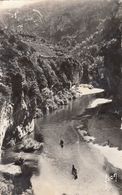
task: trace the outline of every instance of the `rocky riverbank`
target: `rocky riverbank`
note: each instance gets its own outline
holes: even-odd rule
[[[69,102],[83,95],[96,94],[105,90],[95,89],[93,87],[102,87],[106,90],[105,93],[106,97],[112,97],[116,103],[117,109],[121,103],[121,63],[122,59],[121,50],[121,39],[120,20],[116,15],[119,4],[114,1],[105,3],[77,4],[71,3],[71,5],[67,4],[65,8],[60,5],[53,3],[56,10],[44,5],[35,5],[35,10],[31,7],[23,9],[13,10],[9,10],[3,13],[3,22],[0,18],[0,108],[1,112],[0,119],[0,148],[1,162],[5,164],[12,163],[21,168],[21,175],[9,174],[1,176],[1,187],[6,181],[5,188],[0,189],[1,194],[7,193],[12,194],[33,194],[30,179],[32,175],[36,170],[38,166],[38,160],[34,161],[32,159],[43,151],[43,145],[44,139],[42,134],[36,137],[34,123],[36,118],[42,118],[63,106],[69,104]],[[88,142],[95,139],[88,132],[82,131],[82,137]],[[10,184],[10,188],[6,188],[6,184]],[[91,105],[93,109],[97,103]],[[23,184],[23,177],[24,178],[26,185]],[[43,20],[41,14],[41,10],[43,13]],[[79,86],[80,82],[85,84]],[[83,127],[87,124],[84,122]],[[42,11],[42,7],[46,11]],[[32,35],[29,31],[33,31]],[[91,117],[89,112],[88,117]],[[81,120],[84,120],[83,115]],[[26,189],[31,188],[29,191]]]
[[[4,132],[5,135],[6,133],[6,138],[1,139],[1,142],[3,139],[2,149],[4,149],[2,152],[2,159],[3,167],[0,167],[0,172],[1,172],[3,176],[1,178],[1,184],[0,193],[4,195],[4,192],[8,193],[9,192],[11,194],[16,192],[17,194],[18,195],[23,193],[28,195],[33,194],[31,187],[30,179],[32,175],[33,174],[38,172],[38,155],[43,149],[43,135],[34,138],[34,124],[27,128],[26,126],[26,128],[27,134],[22,134],[22,139],[20,139],[16,142],[14,141],[17,141],[13,139],[13,132],[11,136],[11,130],[10,133],[7,129],[7,132],[5,127]],[[60,99],[63,103],[65,97],[69,100],[64,103],[60,104],[57,106],[67,105],[69,101],[80,97],[83,95],[85,95],[86,91],[93,94],[94,89],[92,88],[91,90],[91,86],[82,85],[79,87],[72,87],[69,92],[67,90],[67,93],[60,95]],[[7,110],[6,106],[2,108],[6,108],[7,113],[9,109],[9,113],[8,123],[4,123],[7,125],[12,125],[12,119],[9,117],[12,116],[13,109],[10,105]],[[24,187],[22,182],[22,178],[26,178],[27,180],[28,186]],[[20,167],[20,173],[17,173],[17,171],[14,167],[14,163],[15,164],[17,164],[17,169]],[[33,158],[35,158],[33,155],[34,153],[37,154],[35,163],[34,161],[33,163]],[[19,163],[20,158],[24,159],[24,163]],[[11,175],[11,172],[13,168],[15,169],[15,174],[14,171]],[[32,157],[28,157],[28,156],[31,152],[32,153]],[[68,98],[67,94],[71,96],[72,97],[68,99]],[[10,186],[9,189],[5,186],[6,185]],[[103,91],[98,89],[97,92]],[[5,142],[7,138],[9,141]],[[19,186],[19,185],[21,186],[21,191]],[[24,152],[23,154],[21,153]],[[7,169],[7,174],[6,172]]]
[[[7,138],[3,139],[3,145],[5,148],[3,152],[2,153],[2,161],[3,165],[8,163],[9,168],[7,173],[8,177],[4,177],[6,175],[5,171],[0,169],[1,173],[3,173],[3,181],[2,179],[4,185],[4,181],[5,179],[8,184],[10,183],[13,187],[11,193],[13,193],[13,189],[15,191],[18,190],[17,195],[20,193],[21,195],[23,190],[24,195],[25,194],[33,194],[31,187],[31,182],[29,186],[29,191],[28,193],[28,188],[23,188],[22,179],[22,178],[26,177],[28,181],[28,184],[32,175],[38,172],[38,153],[39,155],[43,149],[43,135],[37,136],[34,137],[34,126],[35,125],[31,126],[31,130],[27,131],[27,134],[24,135],[21,140],[19,140],[15,145],[15,140],[10,138],[10,136],[11,130],[9,134],[6,132],[7,134]],[[69,104],[67,103],[72,100],[80,97],[84,95],[99,93],[103,92],[105,90],[99,89],[95,89],[90,85],[79,85],[81,86],[72,87],[69,92],[68,91],[65,95],[60,96],[60,98],[63,96],[63,98],[67,98],[66,94],[70,94],[72,98],[67,100],[70,100],[66,101],[65,105]],[[17,172],[13,173],[12,180],[11,177],[10,170],[13,169],[11,163],[21,167],[21,173],[17,174]],[[33,154],[37,155],[36,157],[36,161],[34,163],[33,160],[35,157],[34,158]],[[6,139],[11,139],[9,140],[11,141],[7,141],[7,145],[4,145],[4,141],[6,144]],[[19,187],[19,191],[17,186],[21,183],[21,191]],[[13,182],[17,180],[19,183],[15,185]],[[20,158],[24,160],[23,162],[19,163]],[[4,193],[3,187],[1,190],[1,194]],[[32,153],[32,157],[29,157],[30,153]],[[7,188],[5,191],[7,192]],[[61,106],[65,104],[60,105]]]
[[[122,146],[121,141],[122,137],[121,126],[121,116],[120,116],[116,113],[114,113],[115,109],[111,110],[112,106],[107,106],[111,104],[110,100],[108,100],[106,105],[102,106],[102,104],[97,104],[92,107],[91,104],[93,104],[93,102],[88,106],[88,110],[81,116],[81,124],[77,128],[78,133],[80,134],[81,138],[82,139],[92,147],[96,149],[103,155],[105,159],[104,168],[108,176],[106,176],[106,185],[108,181],[111,181],[118,189],[120,194],[122,194],[122,187],[121,189],[122,183],[122,165],[121,167],[122,161]],[[103,106],[104,107],[104,111],[106,112],[103,112]],[[98,114],[95,114],[94,116],[94,112]],[[89,115],[87,113],[88,111]]]

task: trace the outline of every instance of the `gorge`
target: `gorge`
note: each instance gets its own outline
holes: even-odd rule
[[[111,195],[122,194],[122,170],[121,166],[122,162],[122,147],[121,140],[122,136],[121,127],[121,101],[122,97],[121,90],[122,85],[121,72],[122,53],[121,46],[121,2],[114,0],[108,1],[104,0],[98,1],[93,0],[91,4],[90,1],[73,1],[69,3],[60,2],[48,3],[40,2],[20,8],[3,10],[0,22],[0,105],[1,112],[0,119],[0,152],[1,156],[0,173],[0,194],[25,195],[33,194],[38,195],[57,195],[59,194],[74,195],[82,193],[92,195],[92,194]],[[78,180],[74,181],[71,176],[71,168],[74,163],[78,170]],[[90,107],[95,99],[104,99],[108,101],[91,108]],[[100,87],[105,91],[94,96],[96,88],[99,92]],[[64,142],[64,150],[60,149],[60,141],[62,138]],[[117,156],[115,162],[113,156]],[[114,179],[114,174],[118,177]]]

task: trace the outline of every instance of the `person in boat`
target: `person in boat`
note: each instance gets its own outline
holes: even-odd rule
[[[77,170],[73,164],[72,166],[72,174],[75,180],[78,179]]]
[[[64,141],[62,140],[60,140],[60,145],[62,149],[64,146]]]

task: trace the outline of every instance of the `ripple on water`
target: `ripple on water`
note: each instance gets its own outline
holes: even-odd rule
[[[68,195],[102,195],[119,195],[119,191],[111,182],[107,180],[108,176],[105,170],[103,169],[105,160],[104,156],[97,147],[92,146],[87,143],[79,141],[81,140],[79,136],[75,134],[74,136],[76,121],[71,118],[82,113],[86,107],[87,103],[91,100],[88,98],[84,98],[86,99],[77,100],[74,104],[70,105],[70,108],[66,107],[66,109],[59,112],[54,113],[47,118],[41,121],[37,122],[38,127],[43,133],[44,138],[45,142],[46,153],[40,157],[40,176],[33,176],[31,180],[35,195],[41,195],[39,194],[48,195],[62,195],[65,193]],[[72,179],[71,170],[72,164],[76,165],[78,172],[78,179],[76,180]],[[60,148],[59,143],[60,139],[63,139],[65,144],[63,150]]]

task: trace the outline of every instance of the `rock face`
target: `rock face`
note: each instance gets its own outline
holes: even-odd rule
[[[101,51],[101,55],[105,56],[104,57],[104,64],[106,75],[105,75],[108,85],[108,91],[112,94],[114,95],[117,94],[118,90],[118,86],[120,82],[121,74],[121,56],[120,52],[121,48],[121,36],[120,25],[120,21],[118,18],[114,17],[106,20],[103,31],[103,37],[105,44],[102,46]]]
[[[8,87],[9,95],[9,101],[12,107],[11,121],[12,119],[13,123],[8,126],[3,145],[5,147],[9,147],[14,144],[23,139],[24,136],[31,133],[34,129],[34,118],[38,116],[39,117],[46,113],[51,112],[56,109],[61,105],[67,104],[73,97],[69,91],[71,86],[80,82],[80,73],[81,66],[80,62],[72,57],[63,54],[63,50],[60,58],[57,54],[54,46],[51,48],[44,43],[42,44],[40,39],[38,37],[38,41],[33,42],[30,37],[25,41],[21,39],[23,37],[12,34],[7,30],[3,30],[1,37],[1,43],[0,48],[2,52],[0,58],[1,64],[4,64],[4,82],[1,84],[6,86],[6,91]],[[41,47],[39,44],[40,41]]]
[[[43,117],[43,115],[53,111],[62,105],[66,105],[74,96],[70,90],[71,86],[80,82],[80,75],[79,73],[81,66],[80,62],[72,57],[65,55],[62,50],[62,56],[59,57],[56,52],[53,45],[51,49],[43,43],[43,45],[39,38],[37,42],[33,42],[30,38],[25,41],[19,36],[15,35],[11,33],[7,30],[3,29],[2,34],[0,38],[0,48],[1,52],[0,56],[1,72],[1,84],[0,86],[2,95],[1,98],[1,108],[2,112],[1,117],[1,129],[0,146],[4,151],[2,157],[2,162],[4,162],[5,158],[4,152],[6,152],[6,149],[10,149],[14,152],[18,152],[22,151],[26,153],[41,152],[43,148],[43,136],[41,135],[38,137],[34,136],[34,119],[37,117]],[[14,193],[18,194],[20,191],[26,194],[32,194],[30,179],[32,173],[33,167],[29,167],[31,164],[24,164],[22,171],[23,171],[23,174],[27,173],[27,175],[22,176],[27,179],[27,186],[25,187],[22,181],[22,177],[16,177],[11,180],[7,177],[3,176],[3,180],[6,180],[11,187],[10,194]],[[30,187],[30,193],[25,191]],[[8,189],[6,187],[4,192],[8,193]],[[4,191],[0,189],[0,193],[3,195]],[[17,189],[21,182],[21,189]]]
[[[118,4],[115,2],[103,0],[103,2],[74,3],[68,4],[67,2],[66,7],[56,4],[57,11],[55,12],[53,8],[49,6],[45,11],[41,20],[37,13],[35,13],[31,7],[27,11],[17,10],[9,13],[10,19],[6,15],[5,20],[5,24],[0,27],[0,91],[1,95],[0,100],[0,107],[2,111],[0,118],[1,127],[0,138],[0,148],[10,148],[15,151],[34,152],[43,148],[43,136],[33,138],[34,126],[34,119],[40,117],[53,111],[63,105],[67,105],[69,101],[76,98],[75,90],[71,92],[71,86],[79,84],[79,83],[92,84],[92,86],[105,88],[108,94],[114,96],[118,102],[121,102],[122,97],[121,90],[122,86],[121,71],[122,54],[120,21],[117,15],[116,17]],[[38,11],[43,11],[43,7],[37,5]],[[34,32],[30,35],[30,29]],[[16,185],[18,186],[20,177]],[[26,165],[23,169],[27,169]],[[10,188],[14,188],[12,184]]]
[[[12,120],[10,118],[12,117],[10,117],[12,113],[11,111],[12,107],[8,104],[7,103],[6,101],[5,101],[2,107],[0,117],[0,128],[1,126],[0,135],[0,161],[1,159],[1,150],[3,143],[3,139],[4,141],[6,131],[10,124],[12,124]]]
[[[70,90],[71,86],[80,83],[89,83],[96,87],[100,86],[106,89],[109,94],[116,96],[121,101],[121,65],[122,58],[121,51],[121,39],[120,20],[116,15],[119,5],[116,0],[114,3],[110,2],[104,3],[104,7],[101,3],[94,4],[88,3],[84,4],[67,4],[65,9],[58,7],[59,13],[53,13],[53,23],[51,23],[48,15],[45,23],[47,29],[44,28],[45,36],[39,35],[36,30],[34,35],[29,35],[25,26],[25,32],[21,32],[16,35],[14,31],[11,31],[8,23],[5,24],[9,27],[5,29],[1,27],[0,34],[0,59],[1,69],[4,74],[4,78],[1,83],[0,86],[3,96],[7,96],[12,109],[11,117],[12,124],[8,125],[7,131],[3,145],[9,147],[14,144],[23,139],[23,137],[31,133],[34,129],[34,117],[43,117],[43,114],[51,112],[59,107],[57,106],[68,104],[69,101],[75,97]],[[23,11],[18,10],[16,17],[19,25],[27,19],[29,19],[29,14],[32,10],[29,8],[26,13],[25,19],[22,17]],[[13,15],[13,11],[9,14],[12,16],[11,25],[16,29],[18,28]],[[95,21],[95,18],[90,19],[93,14],[94,8],[95,4],[98,8],[95,13],[99,15]],[[91,11],[87,18],[85,13],[87,9]],[[79,11],[78,6],[83,8],[82,13]],[[39,31],[38,21],[37,19],[36,24]],[[83,14],[85,19],[81,20]],[[100,14],[98,14],[99,10],[102,10]],[[35,23],[35,14],[33,20]],[[16,136],[15,140],[12,139]],[[45,26],[42,25],[40,28]]]

